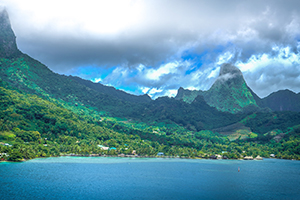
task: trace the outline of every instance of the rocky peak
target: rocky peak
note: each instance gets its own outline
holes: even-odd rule
[[[7,11],[5,9],[2,11],[0,11],[0,57],[9,58],[16,56],[20,53],[20,52],[17,47],[16,42],[16,37],[12,29]]]
[[[252,105],[256,106],[256,102],[244,79],[241,71],[236,67],[230,64],[226,63],[221,66],[219,76],[215,82],[205,95],[205,99],[207,103],[211,106],[215,107],[219,110],[234,113],[241,111],[246,107]]]
[[[242,72],[236,67],[235,66],[228,63],[223,63],[225,64],[222,64],[220,71],[219,76],[228,75],[226,74],[238,75],[242,75]]]
[[[229,85],[237,85],[242,84],[245,82],[243,76],[242,72],[236,67],[233,65],[226,63],[222,65],[220,71],[219,76],[216,81],[215,84],[216,85],[227,83],[225,84]]]

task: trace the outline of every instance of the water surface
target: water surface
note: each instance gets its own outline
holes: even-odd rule
[[[0,199],[300,199],[300,161],[265,159],[261,161],[215,160],[170,159],[148,158],[108,158],[98,157],[94,158],[61,157],[53,158],[36,159],[21,163],[0,163]]]

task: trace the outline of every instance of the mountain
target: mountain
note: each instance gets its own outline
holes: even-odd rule
[[[187,103],[192,103],[197,96],[203,96],[206,102],[211,106],[216,108],[221,111],[224,111],[232,113],[243,112],[253,112],[263,108],[262,112],[269,111],[287,111],[300,112],[300,93],[297,94],[289,90],[281,90],[273,93],[266,97],[262,99],[255,94],[247,85],[244,79],[241,71],[236,67],[232,65],[228,64],[222,64],[220,71],[219,76],[212,86],[208,91],[195,90],[191,91],[180,87],[175,98],[177,100],[181,100]]]
[[[287,90],[281,90],[273,93],[266,97],[261,100],[262,106],[267,107],[273,110],[274,111],[293,111],[300,112],[300,93],[297,94],[291,91],[286,89]]]
[[[151,98],[147,95],[137,96],[125,93],[124,91],[118,90],[112,87],[105,86],[99,83],[94,83],[90,81],[84,80],[77,77],[61,75],[52,72],[49,68],[38,61],[19,51],[16,44],[16,38],[10,24],[9,18],[7,13],[4,9],[0,14],[0,78],[11,86],[19,91],[27,93],[35,94],[43,98],[52,98],[64,101],[74,105],[83,105],[96,108],[100,111],[116,113],[131,107],[136,103],[145,103],[151,101]]]
[[[254,96],[254,92],[248,87],[244,79],[241,71],[236,67],[230,64],[226,63],[221,66],[219,75],[218,77],[212,86],[208,91],[191,91],[180,88],[177,95],[175,99],[184,101],[190,103],[199,95],[203,96],[206,102],[211,106],[216,108],[221,111],[225,112],[236,113],[242,111],[254,111],[258,109],[255,98],[257,98],[257,95]]]
[[[236,67],[230,64],[226,64],[221,65],[219,76],[215,82],[212,86],[204,95],[206,102],[210,105],[217,108],[218,110],[225,111],[233,113],[239,112],[248,107],[253,107],[254,109],[257,105],[255,100],[244,79],[241,71]]]
[[[204,96],[204,92],[200,90],[199,91],[197,90],[188,90],[181,87],[178,90],[177,95],[175,97],[176,100],[182,100],[187,103],[192,103],[195,99],[196,97],[200,95],[200,96]]]
[[[6,10],[2,10],[4,11],[0,12],[0,25],[1,29],[0,34],[0,57],[9,58],[11,58],[20,54],[21,53],[17,48],[16,42],[16,38],[12,29],[11,30],[11,26],[8,14]]]

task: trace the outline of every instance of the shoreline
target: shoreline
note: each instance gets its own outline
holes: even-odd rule
[[[226,159],[220,158],[222,159],[212,158],[194,157],[195,158],[189,157],[170,156],[142,156],[135,154],[137,155],[108,155],[90,154],[87,155],[83,154],[62,154],[59,156],[40,157],[38,157],[30,159],[23,159],[19,161],[0,160],[0,163],[5,162],[13,162],[11,163],[18,162],[24,162],[38,158],[46,158],[65,157],[87,157],[92,158],[92,157],[117,158],[154,158],[173,159],[194,159],[213,160],[254,160],[259,161],[265,159],[270,159],[289,160],[296,160],[294,159],[287,159],[272,157],[259,157],[262,159],[251,158],[251,159],[244,157],[245,158],[231,159]]]
[[[91,158],[95,157],[112,158],[155,158],[172,159],[195,159],[202,160],[200,159],[207,160],[250,160],[248,159],[217,159],[205,158],[197,157],[193,158],[189,157],[185,157],[167,156],[138,156],[130,155],[124,156],[106,155],[96,155],[92,154],[88,155],[68,154],[64,154],[59,156],[41,157],[38,157],[30,159],[24,159],[19,161],[15,161],[1,160],[0,163],[4,162],[15,163],[20,162],[24,162],[35,159],[39,158],[43,158],[68,157],[82,157]],[[279,158],[269,158],[272,159],[281,159]],[[250,159],[252,160],[256,160],[261,161],[258,159]],[[290,160],[288,159],[283,159],[286,160]],[[262,160],[266,158],[261,159]],[[268,159],[267,157],[266,159]]]

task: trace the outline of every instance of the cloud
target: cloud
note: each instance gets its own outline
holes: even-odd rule
[[[300,78],[300,57],[299,53],[300,47],[300,43],[298,43],[297,51],[295,53],[290,46],[284,47],[274,47],[272,52],[262,54],[258,55],[254,55],[245,62],[244,63],[239,61],[236,64],[241,70],[244,74],[244,76],[248,84],[260,97],[264,97],[277,90],[289,89],[295,92],[299,92]]]
[[[262,1],[257,0],[247,1],[230,0],[225,2],[221,0],[203,1],[192,0],[188,1],[181,0],[163,1],[158,0],[148,1],[133,0],[129,1],[118,0],[106,1],[90,0],[86,1],[30,0],[3,0],[1,5],[6,7],[9,13],[13,28],[16,34],[19,48],[24,52],[46,64],[49,68],[58,73],[78,75],[91,80],[102,80],[101,82],[139,95],[148,87],[153,93],[153,98],[163,94],[174,95],[174,91],[180,87],[207,90],[216,78],[221,64],[227,62],[237,65],[243,72],[248,85],[262,97],[278,89],[288,88],[295,91],[300,92],[296,86],[299,82],[299,51],[300,29],[300,1],[294,0],[287,1],[281,0],[274,1],[270,0]],[[286,57],[282,52],[288,49],[289,53]],[[93,73],[87,71],[93,69]]]

